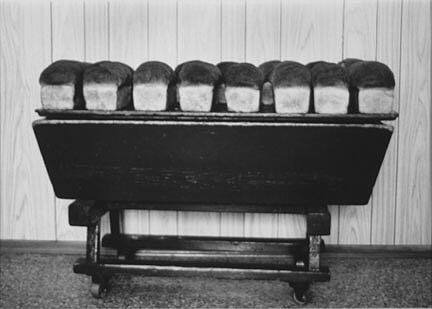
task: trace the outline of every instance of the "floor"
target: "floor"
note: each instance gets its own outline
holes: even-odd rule
[[[79,308],[188,307],[240,307],[245,308],[292,307],[296,306],[291,297],[291,289],[287,283],[275,281],[252,281],[222,280],[187,278],[164,278],[115,275],[111,290],[103,300],[93,298],[89,292],[89,280],[86,276],[73,274],[72,265],[77,256],[69,255],[1,253],[0,258],[0,308]],[[308,295],[312,301],[305,307],[432,307],[432,258],[414,258],[350,258],[334,258],[327,262],[331,272],[331,281],[326,283],[317,283],[312,286]]]

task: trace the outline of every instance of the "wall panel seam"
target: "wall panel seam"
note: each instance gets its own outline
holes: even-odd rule
[[[397,183],[399,175],[398,163],[399,159],[399,140],[400,142],[399,117],[396,121],[398,128],[396,136],[396,154],[395,152],[396,160],[396,169],[395,173],[396,173],[395,177],[396,181],[395,187],[394,198],[395,203],[394,208],[394,223],[393,240],[393,244],[396,244],[396,235],[397,227],[396,229],[397,220],[397,216],[398,198],[397,200],[398,192],[397,193],[398,188]],[[403,0],[400,0],[400,17],[399,50],[399,62],[398,91],[398,112],[400,112],[401,98],[401,91],[402,61],[402,50],[403,28]]]

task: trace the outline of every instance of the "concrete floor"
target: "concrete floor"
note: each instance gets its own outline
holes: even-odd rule
[[[2,253],[0,257],[0,308],[125,308],[172,307],[194,308],[201,307],[235,307],[250,308],[291,307],[296,306],[291,297],[291,289],[287,283],[275,281],[221,280],[190,278],[163,278],[116,275],[110,293],[103,299],[94,299],[89,292],[89,280],[87,276],[73,274],[72,265],[77,256],[67,255],[53,255]],[[334,258],[327,263],[331,271],[331,281],[326,283],[317,283],[312,286],[308,295],[312,301],[305,307],[432,307],[432,259],[426,258],[415,259],[409,258],[398,259],[380,258]]]

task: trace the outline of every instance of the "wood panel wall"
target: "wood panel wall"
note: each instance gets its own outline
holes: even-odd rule
[[[246,61],[257,64],[270,59],[294,60],[305,62],[316,60],[338,61],[346,56],[378,60],[388,64],[396,74],[396,107],[401,117],[393,123],[395,131],[370,201],[365,207],[332,205],[332,235],[326,239],[329,243],[355,244],[431,244],[432,199],[431,194],[431,116],[431,3],[427,0],[208,0],[128,0],[24,0],[20,1],[0,0],[0,239],[84,240],[85,229],[69,227],[67,221],[67,201],[55,198],[31,128],[31,122],[37,117],[33,110],[39,106],[38,74],[51,62],[63,58],[91,61],[106,59],[122,61],[134,67],[147,60],[162,60],[173,66],[185,60],[201,59],[215,63],[224,60]],[[274,237],[299,237],[305,234],[304,217],[284,214],[245,214],[162,211],[125,211],[123,215],[123,230],[132,233],[222,235]],[[106,231],[108,219],[104,218],[103,227]]]

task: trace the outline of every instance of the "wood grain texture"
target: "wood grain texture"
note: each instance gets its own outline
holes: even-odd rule
[[[345,0],[344,21],[344,35],[343,58],[358,58],[366,60],[374,60],[376,53],[376,30],[377,0]],[[371,237],[371,226],[372,204],[371,199],[368,204],[364,206],[346,206],[340,207],[339,234],[339,244],[369,244]]]
[[[85,60],[89,62],[96,62],[109,59],[109,29],[108,6],[108,0],[86,0],[84,3],[84,24],[85,46]]]
[[[371,244],[393,244],[394,240],[394,225],[396,202],[397,169],[398,129],[398,120],[389,123],[395,127],[392,138],[374,188],[372,200]],[[376,60],[388,65],[392,70],[395,76],[396,83],[395,90],[395,102],[394,109],[399,112],[400,66],[400,39],[402,4],[402,0],[395,1],[378,1],[377,24],[377,41]]]
[[[281,59],[298,61],[305,64],[312,61],[321,60],[336,62],[340,61],[342,57],[343,12],[343,0],[333,0],[324,2],[319,0],[296,0],[292,1],[282,1],[281,14]],[[305,235],[305,231],[304,218],[297,218],[290,215],[279,215],[279,234],[288,235],[290,233],[294,235]],[[338,239],[338,234],[339,210],[337,206],[332,206],[329,208],[332,218],[332,232],[330,236],[323,237],[327,243],[337,243]]]
[[[124,1],[118,0],[110,0],[109,5],[109,50],[110,60],[123,62],[135,69],[142,63],[148,60],[149,51],[148,32],[149,21],[148,16],[148,1],[144,1],[134,0],[128,1],[126,6]],[[147,234],[150,232],[149,215],[149,211],[126,210],[122,213],[124,233],[138,233]]]
[[[85,52],[84,57],[86,62],[96,62],[109,59],[109,29],[108,6],[108,0],[85,0],[84,5],[84,30]],[[101,235],[103,235],[110,232],[109,214],[107,212],[101,219]]]
[[[50,33],[50,8],[49,3],[40,1],[0,1],[0,158],[0,239],[28,239],[51,240],[55,239],[55,227],[54,196],[31,126],[32,121],[38,118],[33,110],[40,106],[38,80],[40,71],[50,63],[51,54]]]
[[[312,0],[294,0],[292,1],[282,1],[281,20],[281,58],[285,60],[294,60],[305,64],[312,61],[321,60],[336,62],[340,61],[342,57],[343,7],[343,0],[332,0],[328,1]]]
[[[234,61],[241,62],[245,61],[245,50],[246,52],[245,41],[246,25],[245,21],[246,15],[246,0],[222,0],[221,5],[221,53],[222,61]],[[223,213],[221,213],[220,224],[220,231],[222,236],[244,236],[244,225],[245,213]]]
[[[148,31],[149,37],[149,60],[156,60],[165,62],[174,69],[177,63],[177,0],[167,0],[163,1],[155,0],[149,0],[149,25]]]
[[[118,0],[109,0],[109,48],[110,60],[123,62],[135,69],[143,62],[148,60],[149,49],[148,42],[148,8],[147,1],[132,0],[128,1],[126,6],[124,1]]]
[[[280,59],[281,55],[280,34],[281,36],[281,22],[280,18],[281,2],[277,0],[262,1],[258,0],[247,0],[246,5],[246,61],[258,65],[265,61],[269,60]],[[245,236],[268,237],[276,237],[278,233],[278,227],[279,215],[284,217],[287,215],[269,214],[259,214],[245,213]]]
[[[53,61],[61,59],[70,59],[83,61],[85,56],[84,10],[84,2],[71,0],[56,0],[52,2],[51,12],[52,42],[52,51]],[[81,227],[71,227],[68,223],[68,206],[74,200],[65,200],[55,198],[56,208],[56,240],[85,240],[86,230]]]
[[[171,0],[164,1],[154,0],[149,0],[148,13],[148,30],[149,60],[156,60],[165,62],[174,69],[177,63],[177,0]],[[169,235],[176,235],[178,230],[178,211],[152,211],[149,212],[150,225],[149,230],[150,234]]]
[[[278,214],[251,213],[245,213],[245,226],[244,237],[272,237],[274,238],[278,236]]]
[[[431,244],[431,202],[431,117],[431,5],[430,1],[425,0],[421,1],[403,1],[401,56],[401,79],[399,132],[398,166],[397,197],[395,240],[395,244]]]
[[[244,236],[245,224],[245,213],[231,213],[223,212],[221,213],[220,224],[220,235],[223,236],[240,236],[238,237]]]
[[[221,57],[221,12],[220,0],[209,0],[205,1],[193,0],[180,0],[178,4],[178,64],[185,61],[198,59],[212,63],[216,63],[220,61]]]
[[[220,213],[206,212],[181,211],[177,214],[179,214],[178,227],[178,235],[191,235],[214,236],[220,236]]]
[[[243,62],[245,59],[245,54],[246,48],[245,44],[246,38],[246,0],[222,0],[221,5],[221,56],[223,61],[234,61]]]
[[[281,27],[280,19],[281,9],[280,0],[269,0],[265,1],[257,0],[248,0],[246,3],[246,61],[258,65],[265,61],[277,59],[280,59]]]
[[[221,59],[221,4],[220,0],[210,0],[206,1],[192,0],[182,0],[178,2],[178,21],[177,28],[178,50],[178,64],[185,61],[198,59],[212,63],[218,63]],[[178,232],[182,235],[209,235],[216,236],[220,234],[220,213],[212,212],[179,212],[178,225]]]

